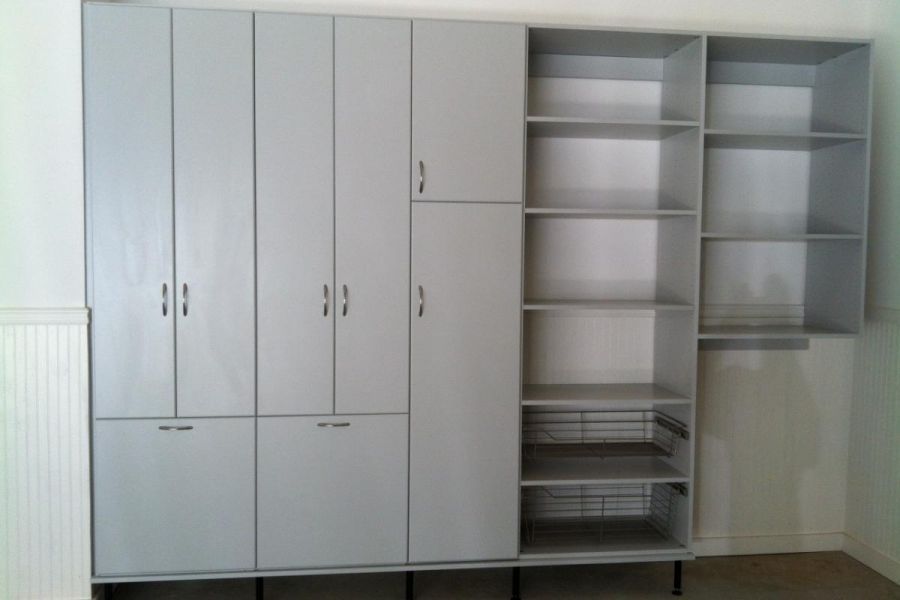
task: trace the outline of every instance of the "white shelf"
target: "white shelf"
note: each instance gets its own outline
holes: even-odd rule
[[[644,555],[657,553],[665,554],[684,549],[683,545],[671,537],[654,530],[640,528],[641,519],[624,519],[619,522],[626,531],[617,532],[613,526],[608,534],[601,537],[590,531],[573,533],[530,542],[522,540],[520,555],[524,559],[573,558],[582,557],[601,557],[605,555],[626,555],[632,553]],[[559,520],[558,527],[565,528],[566,524],[564,520]],[[573,530],[577,527],[577,523],[573,523]]]
[[[676,393],[661,386],[650,383],[632,383],[628,384],[527,384],[522,387],[522,406],[559,406],[582,407],[598,407],[606,405],[638,403],[643,404],[680,404],[692,402],[690,398]]]
[[[605,311],[693,311],[693,306],[689,304],[636,300],[570,300],[536,299],[526,299],[522,308],[526,311],[596,310]]]
[[[696,216],[697,211],[693,210],[669,209],[639,209],[595,208],[525,208],[525,217],[538,218],[593,218],[598,219],[602,218],[611,219],[653,219],[690,216]]]
[[[815,132],[766,131],[726,129],[705,129],[706,138],[705,148],[782,150],[807,151],[866,139],[866,135],[849,133]]]
[[[651,457],[613,457],[609,458],[551,458],[522,460],[522,486],[530,486],[662,483],[685,483],[690,480],[687,476],[659,458]]]
[[[665,194],[653,189],[554,189],[529,189],[525,212],[535,214],[539,211],[582,211],[586,213],[623,213],[632,212],[636,214],[653,213],[665,213],[691,215],[698,214],[696,209]]]
[[[801,241],[832,240],[859,240],[863,238],[860,234],[838,233],[770,233],[760,232],[756,233],[750,232],[703,232],[700,237],[709,240],[733,240],[756,241]]]
[[[663,120],[642,120],[616,119],[602,120],[577,117],[527,116],[528,137],[594,138],[599,139],[647,140],[660,140],[693,128],[699,128],[699,121]]]
[[[726,326],[701,326],[699,334],[699,339],[797,339],[857,337],[854,333],[838,331],[815,326],[792,326],[788,325],[780,326],[740,326],[728,325]]]

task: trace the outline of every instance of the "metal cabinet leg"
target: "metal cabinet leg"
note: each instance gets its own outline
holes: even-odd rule
[[[111,600],[114,598],[115,588],[116,584],[111,583],[103,584],[103,600]]]
[[[257,577],[255,580],[256,600],[264,600],[264,577]]]
[[[414,571],[407,571],[405,581],[406,581],[405,586],[406,600],[414,600]]]
[[[512,572],[512,589],[511,600],[521,600],[520,595],[520,567],[513,567]]]
[[[676,596],[681,596],[683,592],[682,581],[682,561],[674,561],[674,577],[672,594]]]

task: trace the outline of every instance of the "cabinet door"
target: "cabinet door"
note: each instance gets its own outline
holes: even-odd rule
[[[320,414],[333,412],[334,269],[333,204],[333,101],[332,18],[277,14],[256,14],[256,133],[258,309],[258,414]]]
[[[412,199],[417,200],[492,202],[521,202],[522,196],[526,54],[526,28],[522,25],[494,24],[421,20],[413,22],[412,147]]]
[[[337,413],[375,413],[408,411],[408,373],[409,323],[408,318],[410,205],[407,188],[408,179],[410,120],[410,58],[411,26],[410,21],[337,17],[335,21],[335,129],[336,283],[343,302],[344,285],[347,290],[346,306],[336,318],[335,407]]]
[[[84,5],[85,169],[89,229],[88,256],[91,284],[92,332],[92,393],[95,417],[162,417],[175,415],[172,181],[170,10],[155,8]]]
[[[254,420],[250,418],[232,419],[107,420],[94,422],[94,507],[94,566],[97,575],[141,574],[254,569]],[[191,427],[187,430],[164,430],[173,427]]]
[[[338,417],[263,417],[258,422],[258,567],[262,569],[393,564],[405,564],[407,539],[407,417],[403,415],[370,415]]]
[[[250,415],[254,413],[254,300],[253,77],[252,13],[199,10],[173,10],[176,276],[177,288],[177,415],[185,416]]]
[[[513,205],[479,205],[420,203],[413,206],[413,290],[410,427],[410,562],[470,561],[515,558],[518,545],[520,305],[521,301],[521,207]]]

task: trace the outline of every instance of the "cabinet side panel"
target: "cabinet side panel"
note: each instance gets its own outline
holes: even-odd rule
[[[333,276],[333,97],[333,18],[275,14],[257,14],[255,23],[256,65],[256,144],[258,308],[258,389],[260,414],[321,414],[333,411],[333,335],[335,294]]]
[[[84,9],[85,164],[92,245],[87,255],[93,258],[89,266],[93,282],[92,307],[92,391],[95,417],[161,417],[174,415],[174,311],[173,264],[170,11],[166,9],[86,5]]]

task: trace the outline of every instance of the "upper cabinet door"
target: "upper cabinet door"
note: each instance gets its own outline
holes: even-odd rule
[[[514,205],[465,205],[457,203],[417,203],[413,208],[413,290],[410,425],[410,513],[409,556],[411,562],[478,561],[516,558],[518,549],[519,447],[519,396],[521,273],[521,207]]]
[[[491,202],[521,202],[523,182],[525,81],[526,65],[526,26],[516,25],[422,20],[413,22],[412,200]]]
[[[279,415],[329,414],[333,412],[333,354],[335,297],[333,274],[334,265],[333,124],[333,18],[278,14],[256,15],[256,144],[258,305],[258,414]]]
[[[254,411],[254,266],[253,14],[200,10],[173,10],[175,194],[177,349],[177,416],[253,415]]]
[[[86,188],[90,235],[88,256],[91,278],[93,397],[95,417],[172,417],[175,410],[173,265],[170,13],[169,9],[93,5],[84,5],[85,162]]]
[[[336,280],[339,299],[336,332],[336,371],[335,410],[339,413],[394,413],[408,411],[408,318],[410,207],[408,192],[410,116],[411,21],[338,17],[335,21],[335,132]]]

